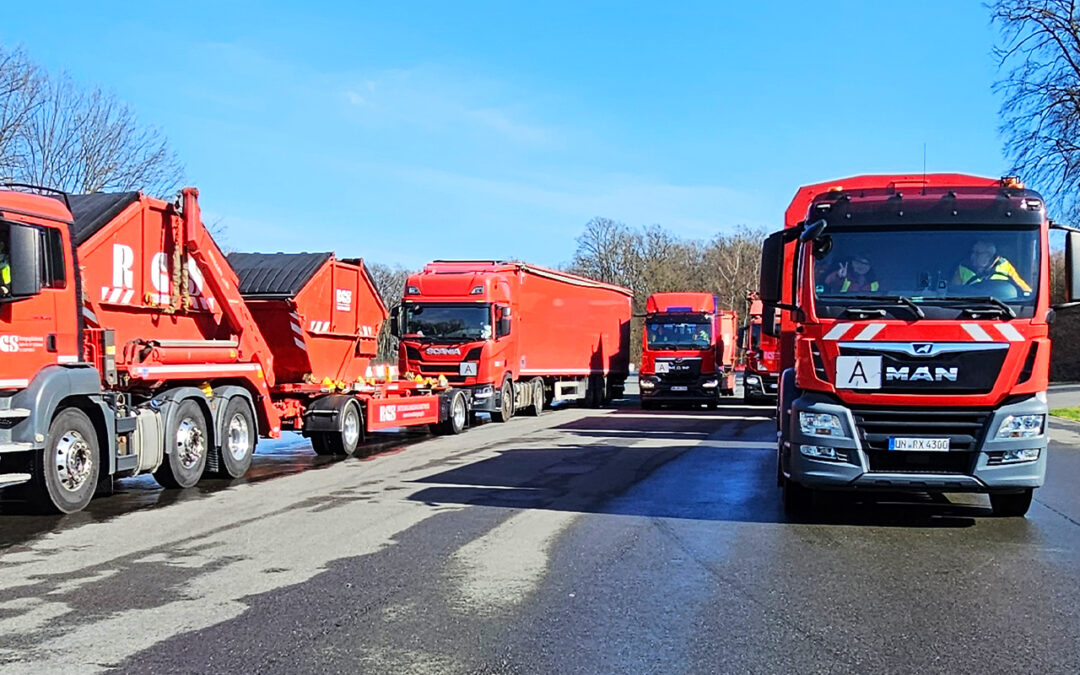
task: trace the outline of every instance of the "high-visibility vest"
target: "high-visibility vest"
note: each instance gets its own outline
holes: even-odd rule
[[[845,278],[840,288],[840,292],[847,292],[852,285],[851,279]],[[871,281],[869,288],[870,291],[879,291],[879,285],[877,281]]]
[[[999,256],[995,260],[988,273],[980,274],[964,265],[960,265],[957,272],[962,284],[966,285],[987,280],[1013,281],[1022,291],[1031,292],[1031,288],[1023,279],[1012,264],[1006,259]]]
[[[0,283],[7,284],[11,284],[11,272],[10,265],[5,262],[0,262]]]

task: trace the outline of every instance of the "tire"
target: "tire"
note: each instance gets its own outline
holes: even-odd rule
[[[100,475],[101,457],[96,430],[88,416],[78,408],[66,408],[54,417],[47,433],[44,450],[34,453],[31,469],[32,479],[30,500],[36,510],[47,513],[71,513],[79,511],[86,507],[95,493]]]
[[[645,399],[640,399],[640,405],[642,410],[655,410],[658,406],[656,402],[651,400]]]
[[[782,480],[782,501],[785,513],[790,517],[805,517],[811,514],[814,506],[814,491],[785,477]]]
[[[221,439],[219,471],[222,475],[232,478],[238,478],[244,475],[250,468],[255,450],[257,434],[254,416],[248,403],[243,397],[237,396],[230,399],[225,409],[223,433]]]
[[[528,414],[532,416],[539,417],[543,412],[545,394],[543,380],[538,378],[531,381],[531,396],[533,403],[527,410]]]
[[[511,379],[505,379],[501,388],[500,401],[500,409],[491,413],[491,417],[494,422],[504,423],[510,420],[513,416],[515,410],[514,405],[513,385]]]
[[[332,456],[336,453],[330,446],[327,438],[328,434],[322,433],[315,433],[310,438],[313,451],[318,455],[323,456]]]
[[[1034,488],[1027,488],[1021,492],[1015,493],[996,494],[992,493],[989,495],[991,506],[993,510],[993,515],[997,517],[1021,517],[1025,516],[1030,506],[1033,496]]]
[[[351,457],[355,456],[363,438],[363,417],[358,405],[355,401],[350,400],[344,406],[341,413],[341,431],[326,433],[325,436],[328,447],[334,455]]]
[[[451,395],[449,407],[449,413],[447,419],[437,425],[437,433],[448,435],[456,435],[461,433],[466,427],[468,419],[468,408],[465,395],[462,391],[454,391]]]
[[[207,462],[209,443],[208,425],[206,416],[199,404],[193,399],[186,399],[181,402],[173,419],[173,424],[167,429],[165,435],[166,453],[163,463],[153,474],[158,483],[167,488],[188,488],[194,486],[201,478]]]

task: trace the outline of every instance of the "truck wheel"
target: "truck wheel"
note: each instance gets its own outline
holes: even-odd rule
[[[161,466],[152,473],[158,483],[167,488],[186,488],[194,486],[202,476],[207,460],[209,435],[206,417],[198,403],[192,399],[185,399],[180,404],[174,419],[173,426],[166,430],[166,445],[167,453]]]
[[[527,409],[529,414],[533,416],[540,416],[543,410],[545,394],[543,380],[538,378],[531,381],[531,397],[533,404]]]
[[[85,413],[75,408],[68,408],[56,415],[49,427],[44,450],[34,453],[32,468],[33,482],[31,501],[38,511],[53,513],[72,513],[84,509],[93,497],[98,482],[100,470],[100,456],[97,433],[92,423]]]
[[[363,421],[358,405],[353,401],[348,401],[342,411],[342,431],[329,433],[325,437],[333,455],[354,456],[362,439],[363,431]]]
[[[656,402],[651,400],[646,399],[642,398],[640,402],[641,409],[646,410],[656,410],[657,406]]]
[[[323,433],[314,433],[310,438],[313,451],[318,455],[323,456],[331,456],[335,454],[334,450],[330,446],[328,439],[329,434]]]
[[[810,514],[814,505],[814,491],[785,477],[782,480],[782,500],[785,513],[791,517],[804,517]]]
[[[225,423],[220,452],[221,462],[221,473],[232,478],[238,478],[244,475],[251,466],[256,442],[256,425],[250,407],[244,398],[237,396],[229,400],[224,415]]]
[[[513,385],[510,379],[506,379],[501,387],[500,402],[500,409],[491,413],[491,417],[494,422],[505,422],[512,418],[515,409],[514,404]]]
[[[468,418],[468,413],[465,394],[460,391],[454,391],[451,395],[451,400],[449,406],[449,413],[447,419],[437,425],[437,433],[448,435],[456,435],[461,433],[465,429]]]
[[[993,510],[993,515],[999,517],[1021,517],[1025,516],[1030,506],[1033,496],[1033,488],[1028,488],[1018,493],[996,494],[992,493],[989,495],[991,506]]]

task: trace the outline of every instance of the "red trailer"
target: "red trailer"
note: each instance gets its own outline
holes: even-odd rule
[[[762,330],[762,326],[765,316],[763,305],[757,293],[752,293],[748,299],[750,304],[747,324],[740,329],[740,341],[745,354],[745,367],[743,379],[744,402],[754,404],[761,402],[775,402],[779,378],[779,344],[777,338]],[[767,320],[773,322],[773,313],[769,311]]]
[[[386,313],[361,265],[337,261],[329,254],[236,257],[245,274],[239,278],[202,224],[196,190],[188,187],[172,204],[136,192],[52,197],[0,190],[0,239],[10,251],[10,282],[0,300],[0,344],[17,357],[0,360],[0,487],[25,484],[30,499],[45,509],[68,512],[84,508],[100,483],[121,476],[150,472],[166,487],[193,486],[207,470],[236,478],[248,469],[259,436],[277,438],[284,429],[304,432],[318,452],[352,454],[365,432],[388,425],[437,424],[446,431],[461,431],[466,413],[464,394],[426,382],[373,382],[365,378],[378,325]]]
[[[629,370],[629,329],[632,295],[628,289],[574,275],[518,262],[480,261],[435,261],[407,280],[404,299],[391,325],[400,337],[400,368],[405,371],[431,377],[443,376],[452,384],[469,392],[472,412],[489,412],[495,421],[506,421],[522,408],[536,415],[552,401],[583,400],[598,406],[609,398],[620,396]]]
[[[735,376],[737,312],[719,309],[717,296],[702,292],[669,292],[652,294],[647,300],[639,381],[642,408],[653,408],[662,403],[696,403],[716,408],[722,396],[734,395]]]

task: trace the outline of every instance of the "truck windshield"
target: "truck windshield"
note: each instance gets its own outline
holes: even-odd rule
[[[492,337],[491,305],[482,304],[424,304],[406,303],[404,307],[404,336],[432,340],[448,340],[459,341],[486,340]]]
[[[812,257],[817,315],[824,317],[928,319],[984,318],[995,319],[1033,316],[1039,285],[1040,255],[1040,230],[1036,228],[952,228],[914,227],[903,231],[878,228],[831,229],[815,246],[818,252]]]
[[[654,350],[701,349],[710,347],[712,334],[711,325],[708,321],[686,321],[654,320],[647,320],[647,348]]]

